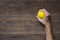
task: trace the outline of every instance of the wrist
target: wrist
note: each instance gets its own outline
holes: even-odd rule
[[[50,22],[48,20],[45,24],[46,28],[48,25],[50,28]]]

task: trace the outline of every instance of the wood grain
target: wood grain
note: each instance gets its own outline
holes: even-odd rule
[[[44,28],[38,21],[36,17],[37,13],[40,8],[46,8],[47,10],[51,15],[52,28],[53,30],[52,29],[54,35],[55,34],[60,34],[60,1],[58,0],[53,1],[55,0],[52,1],[52,0],[49,1],[45,0],[46,1],[38,0],[39,1],[35,0],[31,1],[33,0],[0,0],[0,34],[45,34],[44,29]],[[58,40],[59,40],[60,37],[58,37]]]

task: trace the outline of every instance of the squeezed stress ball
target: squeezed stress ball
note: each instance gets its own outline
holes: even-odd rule
[[[46,17],[50,15],[47,11],[46,9],[40,9],[38,12],[37,16],[41,19],[44,19],[42,18]]]
[[[38,12],[37,16],[41,19],[45,18],[43,17],[45,16],[43,11],[38,11]]]

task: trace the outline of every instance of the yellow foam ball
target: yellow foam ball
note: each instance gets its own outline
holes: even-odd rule
[[[44,17],[44,12],[43,11],[39,11],[38,13],[38,17],[41,19],[45,18]]]

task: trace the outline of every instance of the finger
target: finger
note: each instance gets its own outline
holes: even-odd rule
[[[37,19],[43,24],[45,24],[46,23],[44,19],[40,19],[37,15]]]

